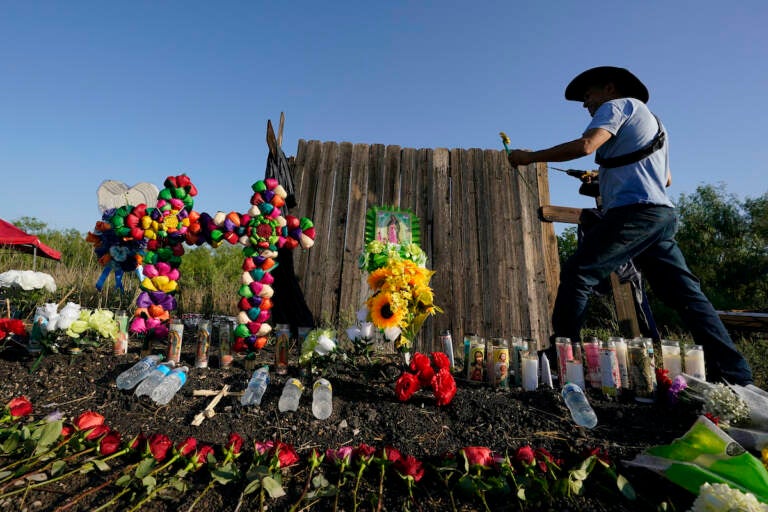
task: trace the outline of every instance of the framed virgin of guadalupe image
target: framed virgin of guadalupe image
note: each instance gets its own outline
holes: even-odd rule
[[[366,226],[366,244],[375,241],[389,244],[406,245],[414,243],[419,243],[419,223],[418,219],[411,211],[382,207],[371,207],[367,213]]]

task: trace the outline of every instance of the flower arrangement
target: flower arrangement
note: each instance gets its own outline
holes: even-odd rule
[[[416,352],[410,363],[410,371],[404,371],[395,383],[395,393],[399,401],[407,401],[421,388],[431,388],[435,396],[437,406],[449,405],[457,391],[455,380],[450,371],[450,362],[446,354],[442,352],[432,352],[432,363],[427,355]]]
[[[58,353],[61,347],[80,348],[87,346],[98,346],[103,339],[113,341],[117,338],[119,331],[119,326],[113,311],[104,309],[84,309],[78,304],[70,302],[59,310],[56,303],[47,303],[37,308],[31,336],[41,343],[48,352]]]
[[[256,492],[259,509],[273,508],[266,500],[280,500],[279,508],[294,511],[313,509],[343,510],[385,510],[385,493],[401,484],[409,499],[402,504],[404,510],[423,510],[424,498],[435,499],[433,491],[420,489],[421,482],[441,477],[451,495],[454,510],[458,510],[452,492],[456,491],[471,500],[479,499],[489,511],[486,495],[509,504],[510,499],[521,506],[554,503],[557,498],[580,494],[587,477],[606,475],[618,485],[613,490],[632,500],[631,486],[614,471],[614,466],[601,450],[592,450],[571,469],[564,470],[564,462],[545,449],[525,445],[502,455],[485,446],[470,446],[444,456],[417,458],[389,445],[379,447],[362,444],[321,450],[312,446],[299,451],[279,440],[254,441],[248,456],[242,457],[244,440],[237,433],[230,433],[224,447],[201,445],[191,436],[177,443],[160,431],[147,436],[141,433],[128,440],[107,424],[103,415],[93,411],[84,411],[72,420],[62,419],[61,414],[48,416],[38,421],[31,420],[32,404],[22,396],[8,402],[0,421],[0,433],[6,433],[0,443],[0,498],[11,508],[50,490],[53,483],[70,482],[74,491],[60,507],[62,511],[75,508],[99,511],[111,509],[138,510],[153,500],[179,500],[187,493],[193,494],[183,509],[190,512],[203,507],[202,498],[216,485],[239,489],[238,510],[248,496]],[[94,479],[69,479],[93,471],[102,482],[93,486]],[[16,443],[9,442],[11,429],[19,437]]]
[[[318,328],[310,331],[306,336],[303,341],[299,358],[299,365],[304,366],[309,365],[316,369],[322,370],[335,361],[337,354],[337,346],[335,330],[327,328]]]
[[[376,328],[382,330],[387,338],[395,343],[395,348],[402,352],[409,352],[415,337],[426,319],[442,310],[434,304],[433,292],[430,286],[430,280],[435,272],[424,267],[426,259],[422,250],[415,244],[403,246],[375,241],[367,244],[361,263],[369,273],[367,281],[372,293],[366,302],[369,318]]]
[[[768,505],[759,502],[755,496],[750,493],[746,493],[722,483],[703,483],[700,488],[699,494],[693,503],[690,512],[711,512],[730,511],[751,512],[768,512]]]

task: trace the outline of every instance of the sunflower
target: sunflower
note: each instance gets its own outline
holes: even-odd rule
[[[394,306],[391,295],[387,293],[377,293],[368,300],[368,306],[371,315],[371,319],[375,326],[381,329],[398,326],[402,320],[404,315],[404,311]]]
[[[387,267],[383,267],[374,271],[369,275],[368,279],[368,283],[371,289],[375,290],[379,290],[384,285],[386,281],[389,277],[391,273]]]

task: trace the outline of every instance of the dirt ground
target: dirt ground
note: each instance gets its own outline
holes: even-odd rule
[[[192,435],[200,442],[222,447],[231,431],[240,433],[246,441],[245,462],[254,441],[279,440],[294,446],[302,461],[283,481],[288,496],[267,502],[269,510],[287,510],[300,493],[306,477],[306,460],[310,451],[365,443],[375,447],[392,446],[427,462],[466,446],[487,446],[500,454],[526,444],[547,449],[569,467],[583,459],[584,450],[602,446],[636,490],[639,498],[630,502],[611,489],[588,485],[584,497],[527,503],[525,510],[656,510],[660,503],[667,503],[667,510],[687,510],[695,497],[649,471],[622,466],[622,461],[632,458],[646,447],[669,442],[689,429],[696,417],[694,411],[626,401],[607,401],[594,390],[589,396],[600,422],[593,431],[575,427],[559,395],[551,389],[526,392],[519,388],[504,392],[458,378],[456,396],[449,406],[437,408],[432,394],[421,390],[407,404],[396,401],[393,384],[400,372],[396,358],[377,357],[372,364],[360,363],[356,369],[345,365],[330,379],[334,387],[333,414],[323,422],[312,417],[310,392],[305,391],[298,412],[281,414],[276,407],[285,377],[274,375],[260,408],[243,408],[235,397],[225,397],[216,408],[217,414],[196,427],[189,424],[211,398],[193,396],[193,389],[217,390],[228,383],[234,391],[243,389],[250,374],[240,357],[230,369],[220,369],[217,354],[212,354],[209,369],[195,369],[192,342],[185,342],[181,358],[190,368],[188,383],[167,406],[158,407],[147,399],[116,389],[115,377],[140,358],[138,342],[131,342],[128,356],[114,356],[108,346],[78,355],[54,354],[46,357],[37,372],[28,373],[34,359],[18,348],[10,347],[0,354],[0,399],[5,403],[17,395],[25,395],[33,402],[35,420],[57,409],[70,419],[89,409],[103,415],[110,426],[122,433],[124,439],[143,433],[165,433],[176,443]],[[69,497],[104,483],[111,474],[95,472],[68,479],[66,484],[40,488],[0,504],[2,510],[52,510],[65,503]],[[439,479],[427,476],[416,486],[415,497],[420,510],[451,510],[450,496]],[[171,492],[162,499],[153,500],[144,510],[185,510],[207,482],[207,471],[200,471],[192,482],[196,489],[185,493]],[[234,510],[244,482],[237,482],[226,486],[216,485],[195,510]],[[391,478],[387,483],[383,510],[398,510],[407,498],[406,486]],[[106,486],[69,510],[92,510],[116,493],[114,486]],[[490,510],[521,510],[516,500],[489,497]],[[456,495],[456,510],[484,510],[479,499]],[[378,480],[372,476],[364,481],[359,496],[376,495]],[[349,484],[340,498],[338,510],[353,510]],[[307,510],[332,510],[333,499],[319,500]],[[259,510],[256,498],[243,501],[240,511]],[[269,346],[257,357],[257,362],[273,362]],[[299,376],[297,368],[291,366],[289,375]],[[366,500],[358,510],[371,510]]]

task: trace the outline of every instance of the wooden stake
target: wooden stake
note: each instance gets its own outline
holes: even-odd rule
[[[214,409],[221,399],[228,394],[229,385],[225,385],[214,397],[207,406],[204,410],[196,415],[191,423],[194,426],[198,426],[207,418],[212,418],[215,414]],[[193,394],[196,394],[197,389]]]

